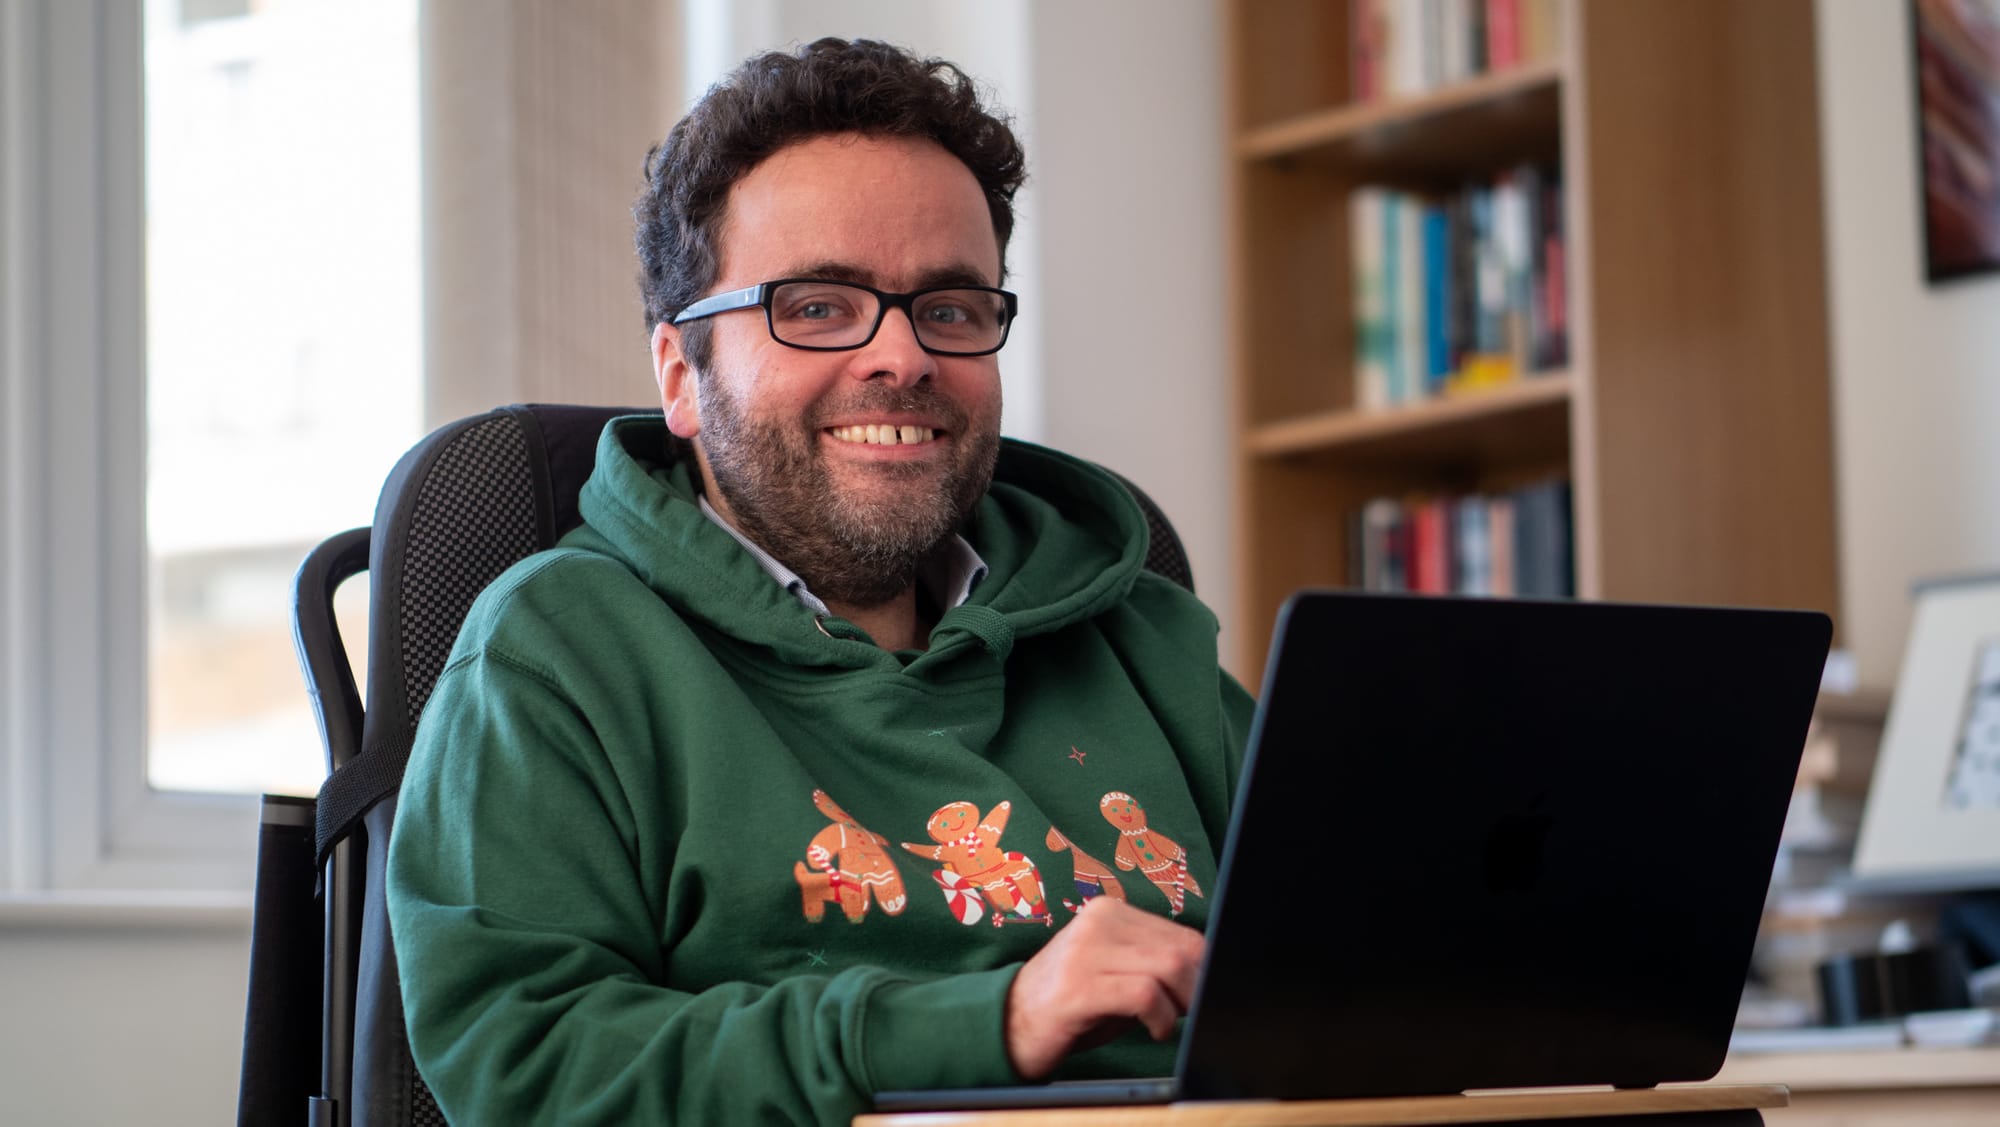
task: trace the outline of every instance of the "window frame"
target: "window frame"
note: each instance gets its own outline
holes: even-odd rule
[[[128,0],[0,0],[0,329],[0,601],[0,895],[17,897],[84,892],[248,893],[253,876],[257,800],[253,796],[185,794],[154,790],[146,780],[147,655],[143,11]]]

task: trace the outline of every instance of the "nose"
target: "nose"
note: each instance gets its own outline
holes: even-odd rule
[[[913,322],[903,309],[892,308],[885,311],[874,338],[855,353],[855,377],[863,379],[884,379],[898,389],[914,386],[936,373],[936,358],[924,349],[916,336]]]

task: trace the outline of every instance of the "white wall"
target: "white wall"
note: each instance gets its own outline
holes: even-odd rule
[[[1143,487],[1168,512],[1188,551],[1200,595],[1224,619],[1223,653],[1234,653],[1228,624],[1237,602],[1230,545],[1232,471],[1225,243],[1226,158],[1220,13],[1214,4],[1136,0],[1062,5],[1048,0],[1033,8],[1033,160],[1040,169],[1036,203],[1042,267],[1037,305],[1048,307],[1042,367],[1048,443],[1114,468]]]
[[[1839,535],[1842,570],[1842,627],[1864,686],[1893,686],[1909,624],[1911,582],[1944,574],[2000,571],[2000,274],[1928,287],[1923,280],[1922,215],[1912,85],[1912,53],[1906,5],[1879,0],[1819,0],[1819,51],[1829,258]]]
[[[248,928],[241,912],[168,924],[121,921],[25,922],[17,918],[0,920],[0,1106],[0,1123],[54,1127],[99,1127],[106,1124],[156,1124],[165,1127],[206,1127],[234,1122],[248,961]]]

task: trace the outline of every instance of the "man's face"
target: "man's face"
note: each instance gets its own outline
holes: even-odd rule
[[[710,503],[829,601],[872,608],[908,590],[921,563],[950,536],[988,487],[998,449],[1001,398],[997,358],[933,356],[922,349],[904,312],[889,309],[871,343],[849,352],[804,352],[773,341],[760,308],[708,318],[714,340],[708,370],[694,372],[671,325],[656,329],[653,348],[669,424],[676,434],[695,439]],[[786,146],[732,187],[719,240],[718,293],[780,278],[826,278],[902,293],[940,284],[1000,284],[1000,252],[983,195],[970,170],[940,147],[922,140],[829,135]],[[914,442],[880,443],[888,427]]]

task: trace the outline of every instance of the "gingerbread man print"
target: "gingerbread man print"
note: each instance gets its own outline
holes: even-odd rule
[[[1011,802],[1002,801],[982,819],[975,804],[961,801],[942,806],[930,816],[926,827],[934,845],[902,843],[904,850],[939,863],[942,867],[933,874],[957,920],[971,926],[981,918],[988,898],[994,907],[993,923],[997,927],[1007,922],[1053,923],[1043,898],[1042,882],[1034,862],[1022,853],[1003,851],[998,846],[1011,811]]]
[[[1126,900],[1126,893],[1114,872],[1102,862],[1081,850],[1052,825],[1045,838],[1046,847],[1055,852],[1070,851],[1073,862],[1073,880],[1080,900],[1073,902],[1066,898],[1060,902],[1072,912],[1079,910],[1082,904],[1099,895],[1107,895],[1114,899]]]
[[[887,849],[887,839],[864,828],[824,792],[816,789],[812,794],[814,805],[833,822],[813,837],[805,853],[812,867],[795,862],[794,875],[802,891],[804,914],[809,922],[818,923],[823,919],[827,901],[838,903],[849,922],[858,923],[865,917],[872,899],[890,916],[900,914],[908,902],[903,882]]]
[[[1185,893],[1204,895],[1189,872],[1185,850],[1177,843],[1149,827],[1144,809],[1129,795],[1116,791],[1105,794],[1100,801],[1100,813],[1121,834],[1113,858],[1118,867],[1127,870],[1137,869],[1167,897],[1171,916],[1178,916],[1185,908]]]

